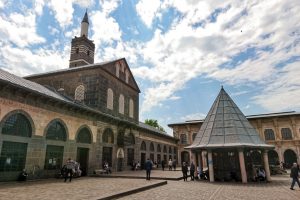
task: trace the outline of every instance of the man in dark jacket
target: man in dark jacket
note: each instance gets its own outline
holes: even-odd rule
[[[292,183],[290,189],[293,190],[295,189],[293,188],[295,184],[296,181],[300,189],[300,185],[298,177],[299,175],[299,170],[297,164],[298,163],[293,163],[293,168],[292,166],[290,176],[292,179]]]
[[[187,181],[187,176],[188,168],[185,162],[184,161],[182,165],[182,169],[183,177],[184,181]]]
[[[145,164],[146,174],[146,180],[150,180],[150,176],[152,168],[152,161],[148,158]]]
[[[195,166],[192,160],[190,167],[190,171],[191,181],[195,181],[194,180]]]

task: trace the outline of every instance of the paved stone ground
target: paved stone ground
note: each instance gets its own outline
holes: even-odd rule
[[[179,181],[168,181],[168,184],[160,187],[151,189],[146,191],[121,198],[123,200],[136,200],[140,199],[163,200],[170,200],[168,199],[177,200],[175,199],[182,200],[197,200],[240,200],[296,200],[300,199],[300,188],[295,187],[296,190],[292,191],[289,189],[290,183],[288,176],[274,176],[272,183],[250,183],[246,184],[236,183],[210,183],[203,181],[192,181],[184,182],[183,180]]]
[[[158,200],[170,199],[174,200],[178,199],[182,200],[187,199],[191,200],[195,199],[199,200],[203,199],[208,200],[253,200],[257,199],[270,200],[293,200],[300,199],[300,191],[297,187],[295,191],[289,190],[290,180],[288,176],[274,176],[271,183],[242,184],[240,183],[211,183],[203,181],[192,181],[184,182],[183,180],[177,181],[168,181],[167,185],[162,186],[120,198],[124,200],[141,199],[160,199]],[[53,179],[30,182],[20,183],[13,182],[0,184],[0,200],[11,200],[20,199],[24,200],[41,199],[53,199],[57,200],[78,199],[97,199],[144,186],[160,182],[159,180],[155,180],[147,181],[143,179],[111,178],[85,177],[75,179],[70,183],[64,183],[62,179]],[[168,171],[153,170],[152,176],[161,177],[177,177],[181,176],[181,171],[172,172]],[[131,176],[135,175],[139,177],[145,176],[145,171],[121,172],[125,176]]]
[[[81,178],[73,179],[72,182],[68,182],[64,183],[62,179],[58,179],[44,180],[31,182],[15,183],[17,182],[12,183],[0,184],[0,200],[40,200],[44,199],[63,200],[81,200],[86,199],[90,200],[97,199],[109,196],[118,193],[126,191],[137,188],[141,186],[151,185],[151,184],[160,182],[162,181],[154,180],[148,181],[141,179],[136,179],[104,178]]]

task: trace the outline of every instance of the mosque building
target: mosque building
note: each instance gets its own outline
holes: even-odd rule
[[[195,120],[177,123],[169,124],[173,131],[173,136],[139,121],[139,98],[140,90],[125,58],[94,64],[95,44],[89,38],[89,21],[87,11],[81,23],[81,32],[79,37],[74,37],[71,42],[69,68],[39,74],[35,74],[22,78],[0,69],[0,181],[15,180],[22,169],[26,169],[29,174],[29,179],[54,177],[68,158],[72,158],[80,163],[83,175],[91,174],[96,170],[102,168],[104,162],[108,162],[113,171],[129,170],[134,162],[140,161],[142,169],[147,157],[159,163],[163,160],[176,159],[177,163],[199,161],[201,157],[202,166],[208,165],[207,157],[210,153],[210,161],[214,159],[209,149],[203,147],[201,141],[196,139],[202,137],[204,120]],[[300,162],[300,112],[283,112],[248,116],[245,117],[255,129],[258,135],[256,139],[261,146],[248,148],[244,155],[251,154],[256,162],[264,162],[267,158],[270,165],[276,165],[282,162],[288,167],[294,162]],[[238,155],[238,149],[233,148],[233,153]],[[243,179],[245,183],[245,172]],[[219,169],[218,173],[223,174]]]

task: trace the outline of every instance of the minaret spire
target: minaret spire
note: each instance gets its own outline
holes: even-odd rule
[[[89,23],[87,9],[82,20],[81,25],[81,32],[80,37],[76,37],[72,39],[71,46],[70,61],[69,66],[70,68],[75,67],[86,65],[94,63],[94,59],[95,45],[92,40],[91,41],[88,37],[88,33]]]
[[[85,14],[81,23],[81,35],[79,36],[84,36],[88,38],[88,33],[89,23],[88,19],[87,8]]]

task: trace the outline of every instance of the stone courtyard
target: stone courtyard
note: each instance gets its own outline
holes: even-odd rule
[[[211,183],[204,181],[191,181],[185,182],[179,179],[181,175],[181,171],[167,171],[153,170],[152,175],[153,179],[149,181],[144,180],[145,171],[128,171],[100,177],[83,177],[74,179],[70,182],[64,183],[62,179],[51,179],[35,181],[29,181],[21,183],[11,182],[0,183],[0,192],[1,200],[8,200],[21,199],[25,200],[40,199],[53,199],[57,200],[78,199],[122,199],[126,200],[137,199],[157,199],[161,200],[168,199],[188,199],[209,200],[216,199],[224,200],[228,199],[245,200],[251,199],[278,200],[291,200],[300,199],[300,189],[295,187],[296,190],[292,191],[289,189],[290,183],[289,175],[272,176],[272,183],[250,183],[246,184],[229,182],[219,182]]]

